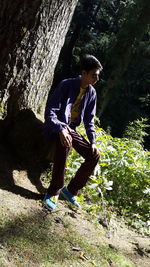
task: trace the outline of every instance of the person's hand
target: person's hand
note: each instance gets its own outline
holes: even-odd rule
[[[92,144],[91,146],[92,150],[92,153],[98,156],[99,154],[99,153],[98,149],[95,144]]]
[[[62,145],[67,147],[71,147],[72,145],[72,138],[67,129],[63,129],[63,130],[59,132],[60,140]]]

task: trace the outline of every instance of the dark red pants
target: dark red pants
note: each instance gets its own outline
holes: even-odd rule
[[[92,152],[91,145],[85,138],[75,131],[71,129],[70,130],[70,134],[72,137],[72,147],[84,158],[84,162],[82,163],[80,167],[77,171],[75,176],[70,182],[67,187],[70,192],[74,195],[77,195],[79,190],[83,188],[85,185],[89,177],[92,173],[99,159],[99,155],[93,154]],[[68,156],[69,148],[62,146],[60,141],[59,134],[55,135],[56,149],[54,160],[51,183],[48,189],[48,193],[52,195],[56,195],[60,193],[60,189],[63,187],[64,183],[65,167],[67,156]]]

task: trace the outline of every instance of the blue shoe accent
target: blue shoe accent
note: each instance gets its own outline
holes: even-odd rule
[[[68,190],[65,185],[61,190],[61,192],[62,196],[72,204],[79,208],[81,208],[80,204],[79,204],[75,198],[75,196],[70,192]]]
[[[56,208],[57,203],[58,199],[58,195],[52,196],[51,195],[46,193],[44,198],[43,201],[44,206],[48,209],[52,211]]]

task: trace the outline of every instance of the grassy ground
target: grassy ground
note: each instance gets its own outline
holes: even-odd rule
[[[149,267],[150,249],[150,243],[148,237],[137,234],[133,229],[129,229],[121,218],[115,218],[113,215],[107,228],[98,223],[98,217],[94,217],[83,210],[77,211],[68,206],[67,202],[60,200],[57,208],[55,212],[51,213],[42,206],[41,196],[37,190],[42,185],[32,178],[36,176],[39,182],[40,173],[35,173],[36,168],[26,170],[15,165],[12,156],[7,154],[7,151],[0,149],[0,226],[0,267],[57,267],[90,267],[94,266],[99,267]]]
[[[0,266],[64,266],[62,267],[71,266],[113,266],[124,267],[135,266],[130,260],[114,248],[109,248],[108,244],[104,244],[100,240],[101,231],[97,228],[97,233],[98,237],[95,236],[95,227],[91,222],[86,225],[87,219],[84,219],[85,214],[83,213],[78,214],[77,212],[69,210],[67,207],[63,207],[62,203],[58,204],[63,208],[54,213],[49,213],[44,209],[37,202],[38,208],[29,212],[20,212],[19,216],[14,216],[5,210],[1,214],[1,233]],[[77,231],[77,224],[75,228],[72,222],[76,220],[83,224],[86,229],[82,228],[82,233]],[[90,238],[87,232],[88,230],[90,233]],[[91,229],[88,227],[91,225]],[[78,227],[80,227],[79,223]]]

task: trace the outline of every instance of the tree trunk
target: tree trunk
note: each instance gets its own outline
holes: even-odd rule
[[[75,8],[78,0],[4,0],[6,1],[0,0],[0,114],[1,118],[10,118],[19,112],[19,110],[25,108],[30,109],[37,114],[43,115],[43,112],[49,91],[52,83],[54,70],[57,62],[60,51],[63,45],[66,34]]]

